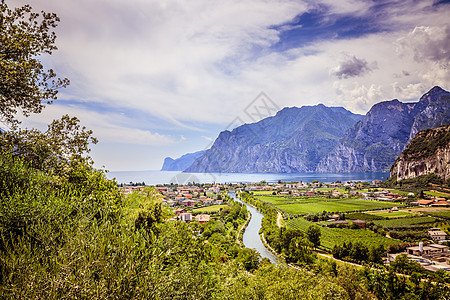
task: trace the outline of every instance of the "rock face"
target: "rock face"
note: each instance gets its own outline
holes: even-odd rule
[[[387,171],[401,152],[418,131],[443,125],[450,123],[450,93],[438,87],[434,87],[427,93],[420,98],[419,102],[413,103],[403,103],[397,100],[387,101],[375,104],[363,119],[347,130],[338,144],[327,157],[320,162],[317,167],[317,172],[354,172],[377,171]]]
[[[428,174],[433,173],[446,180],[450,180],[450,124],[432,129],[428,129],[420,131],[405,149],[395,162],[391,169],[391,177],[396,176],[397,180],[409,179]]]
[[[283,173],[315,171],[318,163],[336,146],[340,138],[345,131],[363,117],[352,113],[343,108],[329,107],[320,104],[315,106],[285,108],[278,112],[275,116],[264,119],[256,123],[242,125],[231,131],[225,131],[221,132],[211,148],[195,161],[185,172],[221,172],[262,173]]]
[[[164,161],[161,171],[182,171],[189,167],[194,161],[204,153],[204,151],[197,151],[199,152],[189,153],[184,155],[176,159],[171,159],[173,158],[167,157],[165,158]]]

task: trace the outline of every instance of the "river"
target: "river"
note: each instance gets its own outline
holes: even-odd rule
[[[276,264],[277,260],[276,256],[265,247],[260,238],[259,231],[261,227],[261,223],[263,216],[258,210],[251,206],[243,202],[235,196],[235,192],[230,192],[229,195],[235,200],[246,205],[247,209],[251,213],[252,217],[243,235],[243,242],[246,247],[258,251],[263,258],[268,258],[271,262]]]

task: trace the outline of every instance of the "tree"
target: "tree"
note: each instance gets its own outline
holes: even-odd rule
[[[39,113],[43,109],[45,102],[50,103],[57,98],[58,89],[67,86],[70,81],[66,78],[62,79],[58,78],[52,69],[46,70],[39,59],[42,54],[50,54],[57,49],[55,44],[56,34],[50,31],[57,26],[59,19],[54,13],[46,13],[42,11],[41,14],[32,11],[32,7],[28,5],[13,9],[8,8],[7,4],[2,0],[0,4],[0,56],[0,121],[12,127],[16,127],[19,122],[14,115],[19,112],[28,117],[32,113]]]
[[[0,146],[3,151],[11,152],[14,157],[21,157],[34,168],[54,173],[61,173],[65,167],[72,163],[81,162],[91,163],[91,158],[85,154],[90,153],[89,143],[97,144],[97,139],[92,136],[92,130],[88,130],[79,124],[79,119],[75,117],[71,117],[65,115],[59,120],[55,120],[50,124],[45,132],[34,129],[16,130],[0,133]]]
[[[320,228],[316,225],[313,225],[309,226],[306,233],[309,241],[314,245],[314,248],[316,248],[320,246],[320,241],[321,233]]]

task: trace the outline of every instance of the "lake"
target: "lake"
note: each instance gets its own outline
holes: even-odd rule
[[[147,185],[168,184],[172,183],[176,184],[199,183],[244,183],[259,182],[263,180],[269,183],[274,183],[280,180],[286,182],[311,182],[316,179],[320,182],[329,183],[337,181],[372,181],[376,179],[385,180],[389,177],[389,172],[365,172],[343,173],[185,173],[177,171],[112,171],[107,173],[107,177],[111,179],[115,178],[118,183],[131,183],[143,182]]]

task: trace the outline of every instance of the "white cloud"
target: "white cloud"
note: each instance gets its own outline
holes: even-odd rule
[[[46,123],[68,111],[76,115],[104,141],[152,146],[151,151],[138,147],[141,155],[132,154],[130,159],[147,155],[159,158],[164,154],[152,152],[155,147],[172,147],[184,142],[181,132],[191,142],[195,134],[202,141],[210,135],[209,128],[224,126],[243,114],[245,107],[263,90],[279,107],[323,104],[344,107],[358,113],[366,113],[375,102],[397,98],[401,100],[415,100],[434,85],[450,88],[448,15],[449,5],[433,8],[432,1],[401,1],[390,3],[388,9],[371,11],[373,1],[325,0],[312,3],[290,0],[209,1],[205,0],[176,1],[120,0],[82,0],[76,1],[42,0],[32,4],[35,9],[56,12],[61,19],[57,32],[58,50],[49,58],[44,57],[46,65],[54,68],[58,74],[71,79],[71,85],[60,94],[60,106],[56,105],[28,121]],[[372,12],[381,23],[376,25],[388,29],[381,33],[367,34],[357,38],[320,40],[281,53],[270,48],[279,41],[281,32],[296,27],[288,23],[304,12],[324,6],[329,8],[324,21],[332,24],[338,13],[370,20]],[[77,100],[130,111],[138,111],[157,121],[147,127],[132,120],[132,116],[68,106],[69,100]],[[361,63],[354,73],[344,71],[343,64],[353,58]],[[115,159],[128,153],[122,149],[121,154],[111,155],[111,161],[106,163],[114,170]],[[10,0],[11,4],[22,4],[25,0]],[[333,73],[342,72],[341,79],[337,81]],[[164,131],[167,126],[174,134]],[[120,168],[125,169],[125,162],[121,162]],[[365,75],[351,77],[344,74]],[[205,148],[198,142],[198,149]]]

